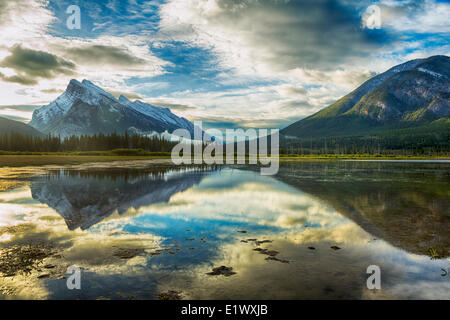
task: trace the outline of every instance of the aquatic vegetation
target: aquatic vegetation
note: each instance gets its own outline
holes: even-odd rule
[[[436,259],[440,259],[440,255],[438,253],[436,249],[432,248],[431,247],[428,251],[430,256],[432,260]]]
[[[21,246],[17,245],[4,249],[0,249],[0,273],[7,277],[15,276],[16,274],[21,273],[28,274],[35,269],[37,269],[38,265],[46,258],[51,256],[56,252],[49,246],[44,244],[34,245],[30,245]]]

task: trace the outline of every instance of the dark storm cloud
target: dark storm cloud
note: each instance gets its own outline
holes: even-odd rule
[[[16,45],[9,50],[11,54],[5,58],[0,63],[0,67],[13,69],[18,74],[13,76],[6,76],[0,73],[0,78],[5,81],[18,83],[26,85],[33,85],[37,83],[39,78],[51,79],[61,75],[73,75],[76,67],[73,63],[52,54],[42,51],[38,51],[30,49],[24,48],[20,45]]]
[[[194,1],[191,9],[197,12],[196,20],[208,22],[196,25],[195,29],[201,38],[202,33],[208,35],[208,28],[225,30],[243,40],[239,45],[243,45],[251,50],[250,54],[252,58],[269,65],[278,71],[289,70],[296,68],[333,69],[341,63],[350,62],[354,59],[366,58],[371,54],[382,48],[384,44],[394,41],[394,36],[382,30],[371,30],[362,28],[361,14],[365,8],[370,5],[372,1],[362,1],[314,0],[291,1],[269,0],[217,0],[219,9],[212,13],[202,8],[196,8]],[[185,33],[188,28],[171,28],[173,32]]]
[[[64,54],[69,58],[73,60],[82,64],[88,64],[120,66],[136,66],[145,65],[146,61],[130,54],[127,50],[123,48],[103,45],[85,45],[85,46],[66,49]]]
[[[39,82],[35,79],[27,76],[16,75],[12,76],[7,76],[0,72],[0,79],[6,82],[18,83],[24,85],[35,85]]]
[[[334,67],[348,58],[364,57],[381,47],[383,43],[389,40],[383,32],[361,29],[361,18],[357,9],[352,6],[341,6],[337,1],[327,0],[304,0],[302,1],[290,1],[284,5],[273,1],[260,1],[262,8],[257,5],[248,8],[254,8],[253,16],[261,16],[265,17],[255,24],[249,21],[247,26],[253,30],[250,41],[256,47],[262,44],[270,45],[269,54],[265,59],[271,64],[281,69],[290,69],[298,67]],[[233,21],[235,17],[231,15]]]

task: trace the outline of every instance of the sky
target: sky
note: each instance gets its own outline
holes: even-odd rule
[[[62,94],[71,79],[88,79],[116,96],[123,94],[130,98],[169,108],[175,113],[192,121],[202,120],[205,128],[282,128],[327,106],[354,89],[371,77],[401,62],[441,54],[450,56],[450,0],[383,0],[379,1],[329,0],[101,0],[94,1],[59,0],[0,0],[0,116],[26,122],[30,121],[33,109],[50,102]],[[67,20],[72,16],[66,12],[72,4],[80,8],[80,29],[68,29]]]

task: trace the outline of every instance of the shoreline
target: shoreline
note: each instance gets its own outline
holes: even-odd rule
[[[25,155],[0,155],[0,167],[38,166],[45,165],[65,165],[101,162],[128,161],[143,160],[171,159],[169,155],[140,156],[134,155],[125,156],[105,155],[79,155],[61,154]],[[450,157],[442,156],[382,156],[360,155],[329,155],[307,156],[286,156],[280,155],[280,161],[316,161],[359,160],[370,161],[403,160],[417,161],[424,160],[450,160]]]

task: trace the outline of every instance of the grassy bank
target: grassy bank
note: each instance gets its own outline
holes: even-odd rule
[[[141,149],[115,149],[117,150],[105,151],[69,152],[65,153],[40,153],[26,152],[10,152],[0,151],[0,166],[27,166],[48,165],[52,164],[56,165],[75,164],[79,164],[93,162],[103,162],[135,160],[170,159],[171,154],[168,152],[148,152]],[[287,161],[342,160],[413,160],[450,159],[450,156],[411,156],[389,155],[380,155],[350,154],[348,155],[280,155],[280,161]]]
[[[99,162],[126,161],[135,160],[141,160],[162,159],[166,158],[169,159],[169,157],[157,156],[99,156],[77,155],[0,155],[0,167],[5,166],[29,166],[52,165],[80,164],[84,163]]]
[[[392,155],[380,155],[358,154],[336,155],[280,155],[280,160],[315,160],[319,159],[326,160],[446,160],[450,159],[450,156],[426,156],[428,155],[420,156],[416,155],[414,156]]]
[[[170,153],[160,152],[149,152],[139,149],[115,149],[117,150],[105,151],[94,151],[78,152],[56,153],[16,152],[8,152],[0,151],[0,166],[27,166],[48,165],[52,164],[56,165],[75,164],[79,164],[93,162],[108,162],[115,161],[138,160],[145,160],[170,158]]]
[[[38,152],[16,151],[0,151],[0,156],[113,156],[111,157],[120,156],[132,156],[155,157],[170,157],[171,153],[169,152],[149,152],[142,149],[113,149],[115,150],[103,151],[87,151],[65,152]]]

